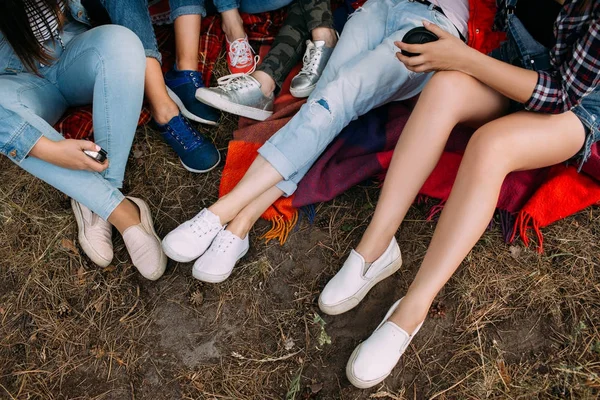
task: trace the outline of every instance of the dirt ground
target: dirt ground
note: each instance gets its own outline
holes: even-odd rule
[[[121,238],[115,234],[115,260],[108,268],[98,269],[84,256],[77,243],[76,226],[67,197],[21,171],[6,158],[0,158],[0,399],[509,399],[597,399],[600,395],[600,208],[591,208],[545,229],[545,253],[541,255],[519,244],[506,245],[495,228],[487,232],[437,299],[424,326],[391,376],[377,387],[367,391],[353,388],[344,376],[345,364],[354,347],[371,333],[394,300],[402,296],[416,272],[435,225],[424,220],[429,204],[414,206],[397,235],[405,262],[400,272],[376,286],[359,307],[343,315],[331,317],[318,312],[317,295],[358,240],[372,214],[378,194],[377,184],[363,185],[330,202],[318,206],[314,225],[303,219],[284,246],[259,239],[270,227],[263,221],[251,232],[251,249],[226,282],[214,285],[200,283],[191,277],[191,265],[170,262],[165,276],[155,283],[144,280],[131,265]],[[126,179],[126,193],[147,199],[154,214],[158,233],[162,236],[216,199],[222,167],[201,176],[184,171],[174,154],[150,128],[141,128],[135,141]],[[229,117],[218,130],[206,131],[218,144],[224,156],[235,121]]]

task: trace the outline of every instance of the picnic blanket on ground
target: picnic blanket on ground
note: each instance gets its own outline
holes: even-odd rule
[[[373,177],[383,179],[392,157],[394,147],[410,114],[413,101],[399,103],[392,103],[371,111],[348,125],[324,152],[300,183],[295,194],[287,198],[281,198],[263,214],[263,218],[272,222],[272,228],[265,236],[265,240],[277,239],[283,244],[299,219],[299,210],[306,209],[310,218],[313,212],[307,207],[316,203],[330,200],[353,186]],[[528,246],[528,230],[532,229],[537,237],[538,251],[542,251],[543,238],[540,229],[600,201],[600,157],[598,146],[594,145],[591,157],[584,166],[583,173],[579,174],[574,166],[557,165],[552,167],[528,171],[515,172],[508,175],[502,187],[497,207],[500,212],[501,226],[506,241],[512,241],[519,235]],[[289,77],[275,103],[274,115],[264,122],[258,122],[242,118],[230,144],[220,187],[220,195],[226,194],[236,185],[257,155],[257,149],[292,118],[305,101],[293,98],[289,93]],[[437,166],[420,191],[421,195],[441,200],[440,204],[431,209],[429,219],[441,211],[453,185],[466,145],[473,131],[465,127],[460,126],[455,128]],[[487,42],[469,43],[475,48],[486,51],[498,45],[500,37],[491,35]]]
[[[210,82],[215,64],[223,50],[225,35],[222,29],[220,15],[211,15],[202,19],[201,35],[199,50],[199,69],[206,84]],[[162,67],[164,72],[172,68],[175,61],[175,51],[174,34],[172,25],[161,25],[169,21],[169,13],[168,0],[150,2],[150,11],[152,20],[155,24],[155,32],[159,49],[163,57],[163,63]],[[273,41],[285,18],[285,10],[277,10],[275,11],[252,15],[243,13],[241,14],[249,40],[259,44]],[[55,124],[55,129],[67,138],[78,139],[92,139],[93,134],[92,113],[92,106],[85,106],[71,109]],[[149,122],[151,117],[150,112],[144,107],[140,117],[139,126]]]

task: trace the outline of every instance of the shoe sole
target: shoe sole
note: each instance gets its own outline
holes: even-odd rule
[[[356,387],[360,389],[365,389],[370,388],[380,383],[386,379],[391,373],[391,370],[389,373],[382,377],[372,381],[364,381],[356,377],[353,372],[352,369],[354,362],[358,356],[362,343],[356,347],[351,356],[346,366],[346,375],[351,384]]]
[[[220,96],[214,95],[209,91],[203,91],[202,97],[199,96],[197,90],[196,95],[196,99],[201,102],[213,107],[229,113],[245,117],[256,120],[263,121],[270,117],[274,113],[270,111],[260,110],[256,108],[238,104],[222,99]]]
[[[84,252],[92,262],[98,266],[103,268],[109,266],[113,259],[108,260],[98,254],[96,250],[91,245],[85,236],[84,232],[85,232],[84,226],[83,217],[80,210],[78,206],[74,204],[75,200],[71,198],[71,204],[75,217],[78,228],[78,240],[81,247]]]
[[[319,297],[318,302],[319,307],[325,314],[332,315],[339,315],[352,309],[358,305],[372,288],[378,283],[392,275],[400,269],[402,265],[402,259],[400,255],[396,260],[389,264],[383,272],[376,278],[364,286],[354,295],[350,298],[334,305],[327,305],[323,303],[321,297]]]
[[[313,85],[308,88],[302,89],[297,89],[297,90],[290,87],[290,92],[293,97],[298,98],[306,98],[310,96],[310,95],[314,90],[316,86],[317,85]]]
[[[150,232],[157,240],[161,245],[162,250],[162,242],[155,230],[153,221],[152,216],[148,207],[146,203],[142,201],[141,204],[134,202],[130,199],[140,210],[140,219],[141,221],[142,215],[146,215],[147,221],[149,225],[151,232]],[[161,266],[158,270],[151,274],[147,276],[142,273],[138,268],[138,270],[146,279],[154,281],[162,277],[166,269],[167,261],[167,257],[163,250],[161,253],[161,257],[159,262]]]
[[[220,164],[221,160],[221,156],[219,151],[219,157],[216,163],[211,167],[205,170],[199,170],[188,167],[180,158],[180,161],[183,167],[190,172],[195,173],[206,173],[212,170],[217,167]]]
[[[220,283],[226,280],[233,272],[233,267],[227,274],[219,275],[204,274],[204,273],[196,271],[193,267],[192,273],[194,278],[204,282],[211,283]],[[234,268],[237,262],[246,255],[249,250],[249,247],[243,251],[241,254],[236,260],[234,264]]]
[[[183,116],[191,120],[207,125],[214,126],[218,126],[219,122],[207,120],[197,116],[189,111],[184,105],[180,98],[169,88],[167,86],[167,91],[170,97],[176,104],[180,110]]]
[[[162,244],[162,248],[167,257],[177,262],[182,263],[186,263],[194,261],[202,255],[203,254],[201,254],[196,257],[191,258],[183,256],[182,256],[178,253],[169,247],[163,239]]]

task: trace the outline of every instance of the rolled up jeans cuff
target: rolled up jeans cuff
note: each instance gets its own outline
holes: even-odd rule
[[[297,183],[296,183],[291,180],[282,180],[275,186],[278,188],[283,192],[284,192],[284,196],[287,197],[291,196],[297,189]]]
[[[162,55],[159,51],[152,49],[145,49],[145,54],[147,58],[152,58],[156,59],[162,66]]]
[[[171,11],[171,22],[173,22],[179,17],[185,15],[200,15],[201,17],[205,17],[207,13],[205,7],[201,5],[189,5],[185,6],[181,6]]]
[[[269,141],[267,141],[258,149],[258,153],[270,163],[277,171],[283,178],[283,180],[287,180],[294,175],[297,171],[296,166],[289,160],[287,156],[283,153],[273,144]]]

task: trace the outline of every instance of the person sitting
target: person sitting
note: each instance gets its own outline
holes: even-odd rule
[[[229,75],[219,79],[220,86],[213,88],[199,88],[196,93],[196,98],[200,101],[223,111],[257,120],[264,120],[272,114],[274,97],[281,87],[285,79],[304,53],[302,70],[292,79],[290,90],[292,95],[299,98],[309,97],[329,59],[337,42],[337,34],[334,28],[329,0],[297,0],[289,7],[287,17],[269,52],[255,70],[251,68],[247,73]]]
[[[145,278],[155,280],[164,274],[167,259],[161,249],[160,240],[154,229],[149,207],[143,200],[123,195],[121,191],[126,165],[140,114],[143,101],[145,57],[141,42],[133,32],[120,26],[108,25],[90,29],[86,11],[78,0],[69,1],[69,11],[65,0],[10,0],[0,3],[0,152],[24,170],[41,179],[72,198],[71,203],[78,227],[78,239],[83,250],[95,264],[105,267],[113,260],[112,226],[120,232],[134,265]],[[52,127],[68,107],[93,104],[94,143],[84,140],[66,139]],[[102,149],[108,153],[108,159],[102,162],[90,158]]]
[[[209,282],[220,282],[230,275],[236,262],[246,253],[249,247],[248,233],[263,212],[282,195],[289,196],[295,191],[300,180],[323,151],[348,123],[372,109],[389,102],[411,98],[420,92],[432,75],[431,73],[414,73],[396,58],[397,47],[394,42],[401,40],[408,31],[422,25],[423,19],[437,24],[454,36],[467,35],[468,0],[441,1],[441,8],[423,0],[369,0],[349,18],[328,63],[308,100],[294,117],[259,149],[259,155],[235,188],[212,205],[176,228],[163,239],[163,249],[170,258],[180,262],[195,261],[192,274],[198,279]]]
[[[195,97],[196,90],[204,86],[202,75],[198,70],[198,51],[200,38],[201,18],[206,15],[205,0],[170,0],[171,20],[174,24],[176,49],[176,65],[163,76],[161,65],[161,58],[146,1],[140,0],[101,0],[112,22],[129,28],[139,36],[144,46],[147,58],[147,65],[145,75],[145,88],[150,110],[159,131],[164,139],[177,153],[184,168],[195,173],[205,173],[210,171],[220,163],[220,154],[214,144],[190,124],[189,120],[211,126],[218,126],[220,114],[217,110],[198,101]],[[289,4],[292,0],[270,0],[266,1],[248,0],[234,1],[214,0],[214,4],[222,18],[224,31],[226,35],[228,67],[232,73],[244,73],[255,67],[255,59],[248,41],[239,12],[258,13],[278,9]]]

